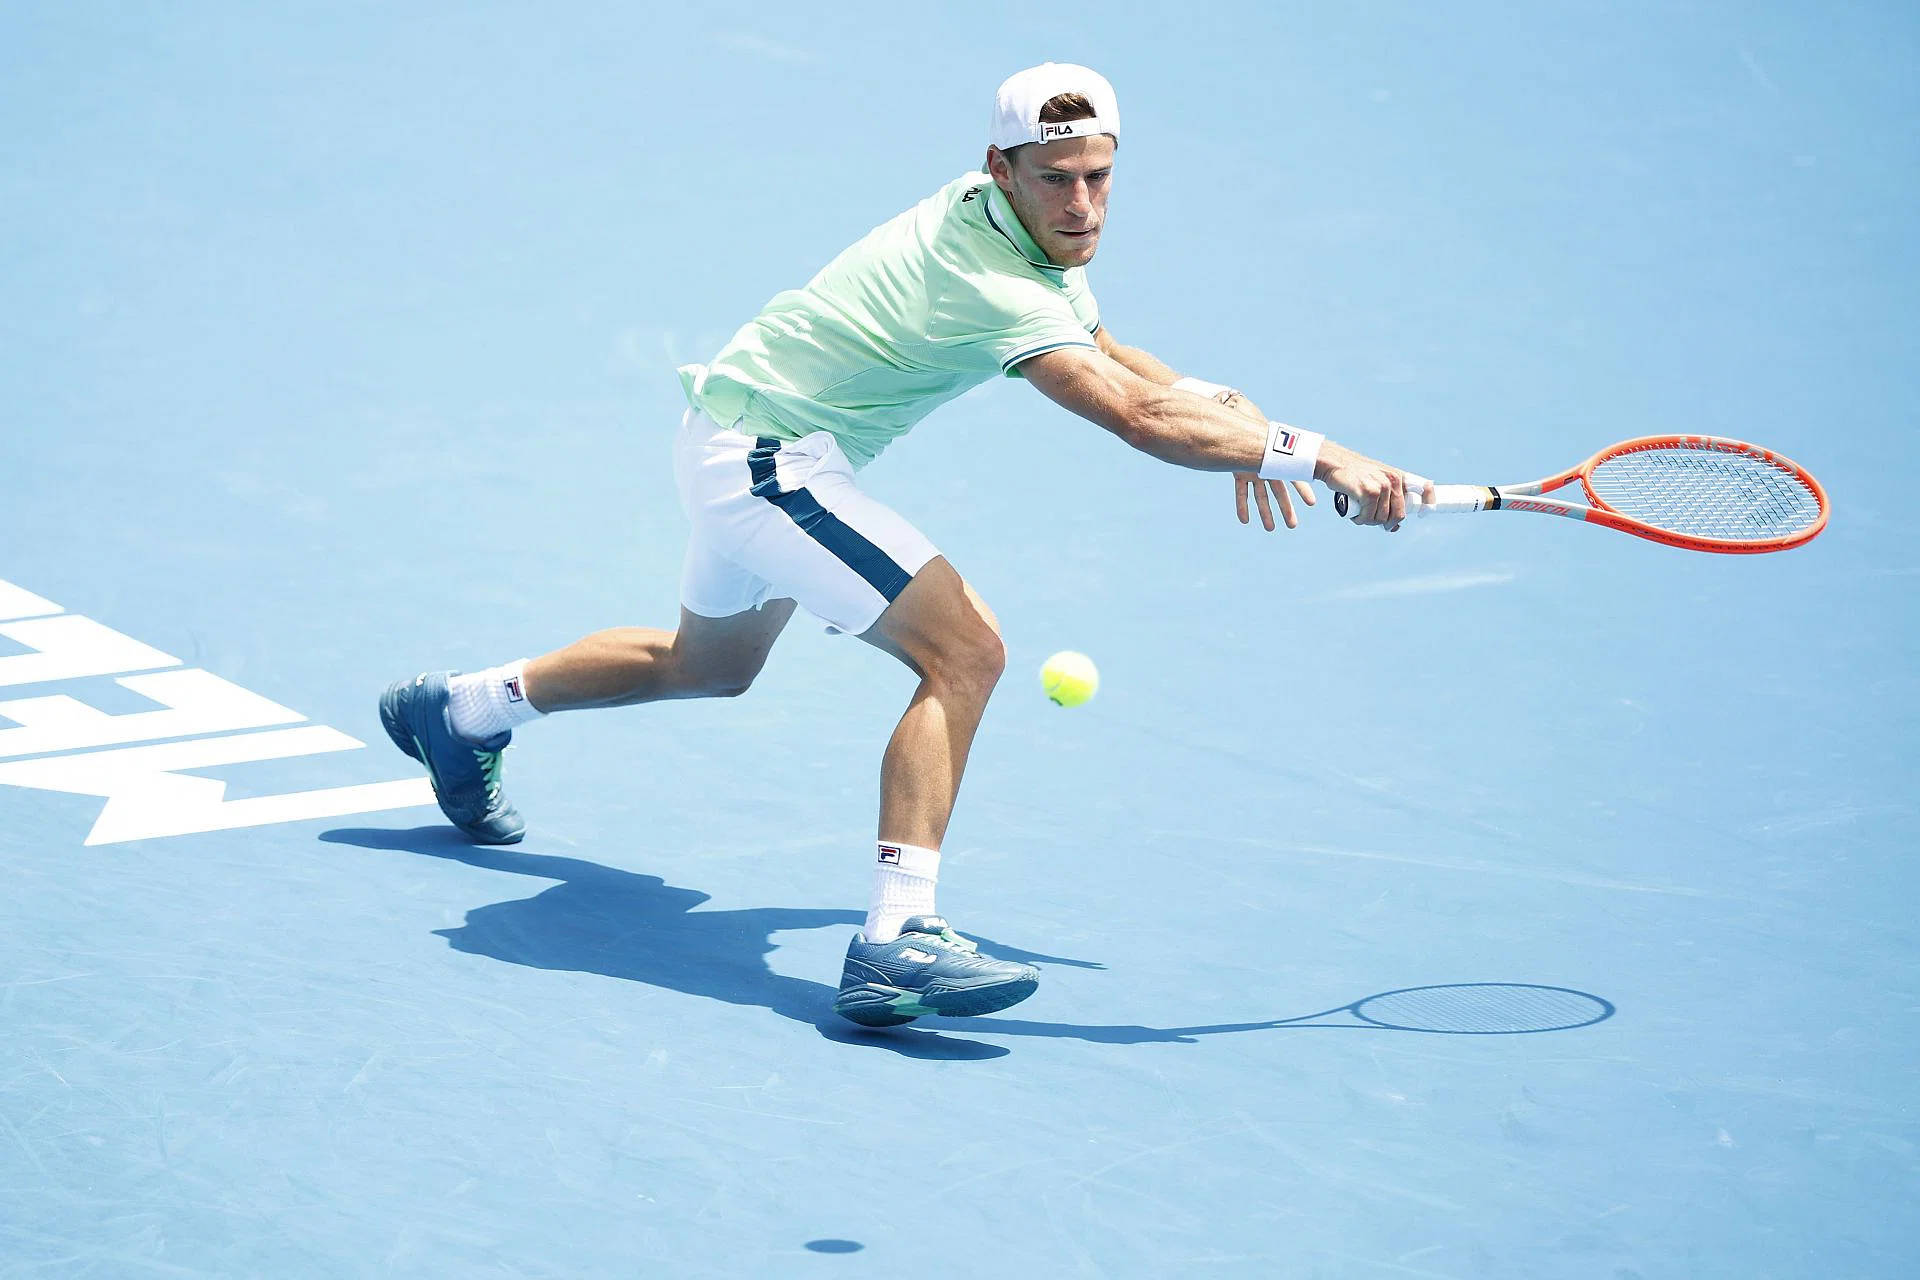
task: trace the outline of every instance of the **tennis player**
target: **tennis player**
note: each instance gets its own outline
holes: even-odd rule
[[[383,724],[399,749],[424,763],[443,813],[476,843],[518,842],[525,825],[501,789],[501,753],[517,725],[560,711],[684,698],[737,696],[749,688],[797,606],[907,665],[921,680],[884,753],[869,917],[849,946],[834,1010],[862,1025],[896,1025],[926,1014],[973,1015],[1007,1008],[1036,989],[1036,969],[984,956],[936,913],[940,851],[974,735],[1006,660],[995,615],[918,528],[859,489],[857,471],[941,404],[994,376],[1021,377],[1044,395],[1149,455],[1186,468],[1233,473],[1238,519],[1248,522],[1250,493],[1266,529],[1297,523],[1289,485],[1310,505],[1312,478],[1350,496],[1360,522],[1395,530],[1407,511],[1403,474],[1311,432],[1270,420],[1232,389],[1182,376],[1144,351],[1121,344],[1104,324],[1085,274],[1106,224],[1121,119],[1110,83],[1084,66],[1049,63],[1016,73],[997,90],[984,171],[967,173],[856,242],[803,287],[778,294],[707,363],[679,370],[688,404],[673,447],[679,493],[690,522],[676,631],[626,627],[597,632],[548,655],[466,675],[438,671],[392,685],[380,701]]]

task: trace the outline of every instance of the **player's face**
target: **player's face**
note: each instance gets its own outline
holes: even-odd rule
[[[1111,136],[1102,134],[1023,146],[1013,156],[990,148],[989,165],[993,176],[1035,242],[1053,264],[1066,267],[1083,265],[1093,259],[1106,218],[1115,142]]]

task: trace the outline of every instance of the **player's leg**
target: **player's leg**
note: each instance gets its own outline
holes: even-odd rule
[[[709,507],[730,563],[845,633],[857,635],[899,659],[920,676],[920,683],[884,754],[874,910],[869,913],[868,942],[890,942],[910,915],[932,915],[938,853],[980,716],[1004,666],[1004,649],[991,613],[925,536],[895,512],[859,489],[839,447],[824,433],[798,441],[754,440],[732,469],[756,477],[751,487],[721,493]],[[909,879],[918,887],[914,893],[893,892]]]
[[[380,701],[381,721],[397,747],[425,765],[441,809],[455,825],[479,843],[509,843],[522,839],[525,824],[501,791],[501,759],[515,727],[550,711],[678,698],[737,694],[750,685],[795,608],[791,599],[772,599],[769,583],[726,555],[719,545],[737,537],[728,520],[746,499],[748,441],[689,412],[676,443],[676,471],[692,527],[683,568],[681,627],[673,632],[648,628],[620,628],[593,634],[555,653],[464,675],[435,671],[392,685]],[[738,470],[737,483],[714,474]]]
[[[1006,660],[994,614],[942,556],[925,565],[862,638],[899,659],[920,677],[920,683],[891,740],[883,760],[878,862],[866,929],[850,944],[834,1008],[842,1016],[869,1026],[897,1025],[929,1013],[963,1016],[999,1011],[1027,998],[1037,986],[1038,972],[1032,966],[988,958],[948,927],[934,906],[940,850],[975,733]]]
[[[666,699],[740,695],[750,686],[795,607],[791,600],[774,600],[722,617],[708,617],[683,607],[678,631],[620,627],[596,633],[551,654],[469,674],[431,672],[391,686],[381,700],[382,722],[397,747],[425,765],[438,803],[450,821],[479,843],[513,843],[524,836],[524,823],[501,789],[501,755],[517,726],[546,713],[590,707],[628,705]]]
[[[728,617],[707,617],[682,607],[677,631],[630,627],[602,630],[528,663],[524,672],[526,697],[542,713],[596,707],[621,706],[670,699],[738,696],[746,691],[762,669],[771,648],[795,610],[794,600],[779,599]]]
[[[545,656],[456,680],[453,712],[456,730],[469,737],[482,737],[508,729],[540,714],[595,707],[621,706],[670,699],[735,696],[745,692],[762,668],[772,646],[794,613],[795,601],[777,596],[766,579],[729,556],[722,547],[735,535],[725,520],[726,505],[703,502],[697,490],[687,501],[693,524],[682,567],[680,620],[676,631],[625,626],[596,632]]]
[[[922,680],[885,756],[883,809],[869,922],[875,930],[850,942],[835,1010],[868,1026],[899,1024],[928,1013],[975,1014],[1006,1008],[1036,989],[1037,969],[981,956],[933,911],[940,843],[979,718],[1005,660],[992,616],[919,530],[858,488],[846,456],[825,432],[791,442],[705,428],[683,478],[697,527],[728,560],[844,633],[861,636],[905,662]]]
[[[975,733],[1005,665],[1005,651],[995,616],[943,556],[930,561],[862,638],[901,660],[922,679],[889,744],[882,765],[879,836],[882,841],[938,849],[944,837]]]

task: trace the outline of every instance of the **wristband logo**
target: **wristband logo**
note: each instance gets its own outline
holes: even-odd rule
[[[1271,452],[1287,456],[1294,456],[1298,438],[1297,431],[1286,428],[1276,428],[1271,444]]]
[[[521,679],[517,676],[504,681],[504,689],[509,702],[521,702],[525,700]]]

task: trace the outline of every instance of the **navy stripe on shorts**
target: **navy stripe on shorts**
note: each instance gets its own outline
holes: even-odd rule
[[[821,506],[805,487],[788,492],[779,489],[775,457],[785,441],[759,436],[748,456],[752,494],[778,506],[799,528],[849,567],[890,602],[896,599],[911,581],[911,575],[876,545]]]

